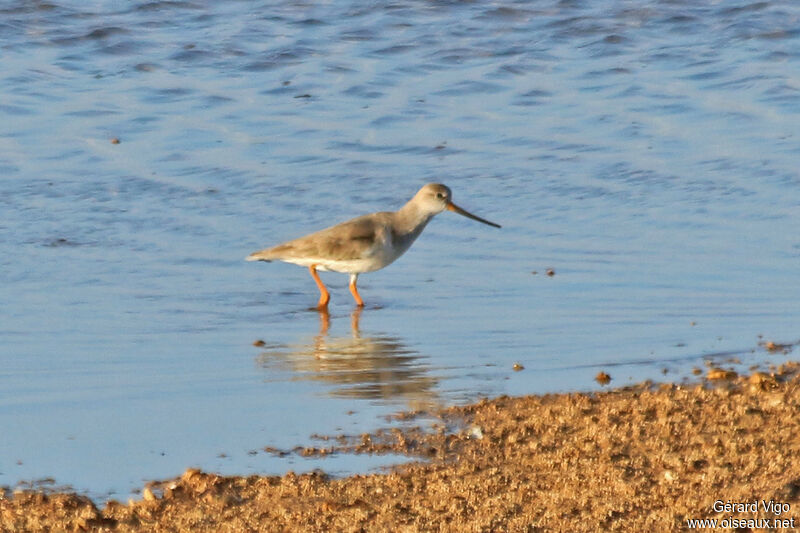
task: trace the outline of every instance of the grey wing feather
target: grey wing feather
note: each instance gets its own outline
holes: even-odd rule
[[[259,260],[266,261],[300,257],[319,258],[341,261],[353,260],[365,257],[385,229],[384,213],[377,213],[356,218],[291,241],[286,242],[271,248],[255,252],[246,258],[251,261]]]

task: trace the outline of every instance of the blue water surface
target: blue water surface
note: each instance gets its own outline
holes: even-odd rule
[[[0,486],[50,478],[99,499],[124,498],[148,480],[174,476],[191,466],[224,473],[279,473],[320,467],[335,474],[363,471],[395,459],[341,457],[314,461],[262,451],[308,444],[313,433],[355,435],[386,424],[385,415],[408,409],[429,409],[489,396],[597,389],[595,373],[606,370],[616,386],[647,379],[682,381],[706,361],[741,368],[776,365],[794,354],[768,354],[758,343],[800,340],[800,7],[790,1],[697,3],[688,1],[386,2],[8,1],[0,9]],[[408,253],[389,268],[359,278],[366,309],[357,314],[342,274],[322,274],[333,295],[328,320],[309,309],[318,295],[306,270],[292,265],[243,262],[248,253],[367,212],[399,208],[426,182],[446,182],[459,205],[504,226],[499,230],[447,213],[438,216]]]

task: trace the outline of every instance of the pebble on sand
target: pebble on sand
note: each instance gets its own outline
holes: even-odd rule
[[[770,352],[775,352],[786,351],[790,349],[792,345],[782,344],[776,343],[772,341],[768,341],[764,343],[765,349]]]
[[[710,368],[707,374],[706,378],[709,380],[732,380],[737,377],[737,373],[733,371],[726,370],[718,368]]]
[[[611,379],[610,375],[606,373],[601,371],[595,377],[595,381],[602,385],[606,385],[606,384],[610,383]]]

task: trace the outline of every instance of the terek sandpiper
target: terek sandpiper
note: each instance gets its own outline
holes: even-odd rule
[[[307,267],[321,292],[317,308],[324,311],[331,297],[316,271],[332,271],[350,274],[349,288],[358,306],[364,305],[356,286],[358,275],[386,267],[407,251],[433,217],[445,210],[449,210],[485,224],[500,228],[501,226],[476,216],[455,205],[451,200],[453,194],[447,186],[440,184],[426,184],[402,208],[394,212],[379,212],[365,215],[279,245],[250,254],[245,260],[252,261],[268,261],[277,260]]]

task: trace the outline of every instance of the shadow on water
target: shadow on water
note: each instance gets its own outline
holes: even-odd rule
[[[340,398],[355,398],[371,400],[403,401],[412,409],[430,408],[441,403],[435,390],[438,379],[429,375],[431,368],[423,362],[424,356],[407,346],[400,337],[381,334],[362,334],[359,324],[362,312],[360,307],[350,314],[350,336],[339,336],[330,334],[331,318],[328,311],[319,311],[319,332],[308,339],[292,344],[267,345],[256,361],[267,371],[276,370],[289,371],[294,374],[293,380],[311,380],[331,384],[329,395]]]

